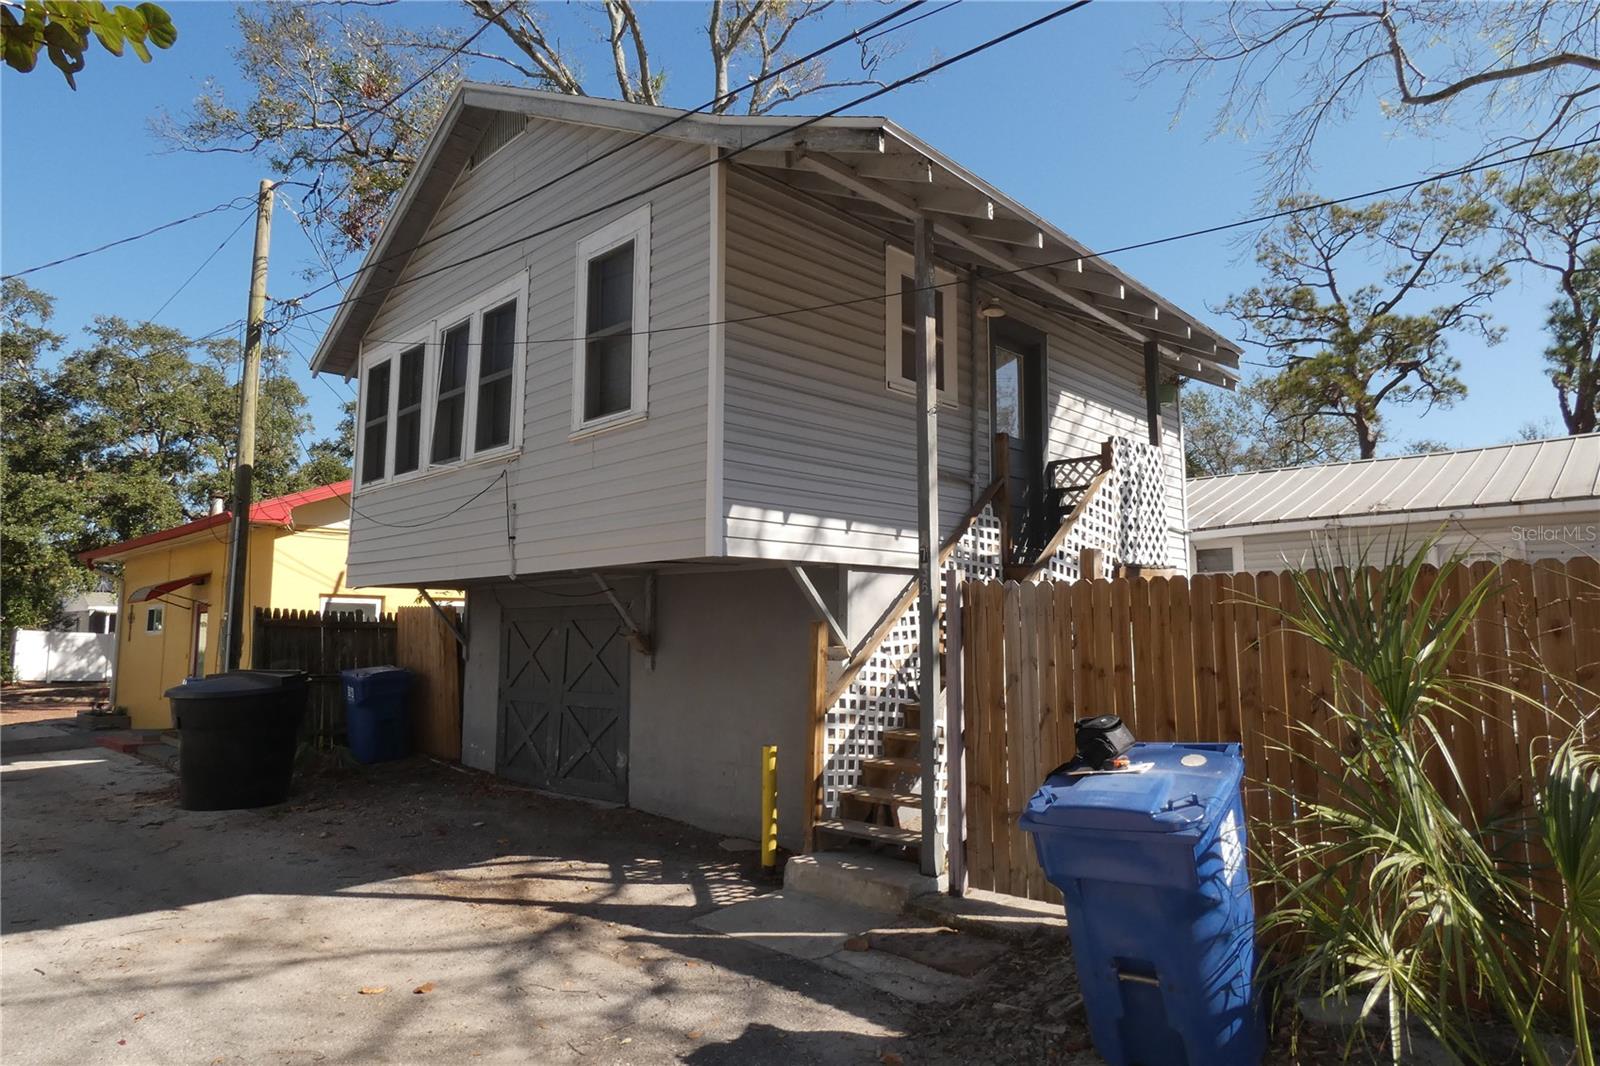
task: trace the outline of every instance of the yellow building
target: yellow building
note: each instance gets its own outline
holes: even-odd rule
[[[170,708],[163,692],[187,677],[219,671],[230,512],[223,511],[189,523],[82,554],[88,565],[121,564],[118,622],[112,701],[127,709],[134,729],[170,728]],[[351,483],[345,481],[259,502],[251,506],[244,634],[241,663],[251,664],[252,616],[258,607],[300,610],[357,612],[373,617],[421,602],[417,588],[350,588],[345,584]],[[436,596],[454,598],[459,594],[439,591]]]

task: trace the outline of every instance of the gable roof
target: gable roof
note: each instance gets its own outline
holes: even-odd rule
[[[352,485],[350,479],[255,502],[251,507],[249,519],[251,525],[292,528],[293,511],[302,506],[330,499],[350,496]],[[116,558],[146,547],[220,527],[225,527],[233,520],[231,511],[223,511],[190,522],[114,544],[80,553],[78,557],[85,564]]]
[[[1583,435],[1446,452],[1261,471],[1192,479],[1187,483],[1190,532],[1288,522],[1341,519],[1384,514],[1400,516],[1507,506],[1590,500],[1600,507],[1600,432]]]
[[[674,124],[655,135],[739,152],[729,162],[763,174],[802,196],[819,199],[910,242],[911,219],[922,215],[935,223],[935,255],[987,272],[989,282],[1015,289],[1081,320],[1136,351],[1154,341],[1166,366],[1181,374],[1231,388],[1236,381],[1239,349],[1231,340],[1140,284],[1053,225],[884,117],[835,116],[807,121],[804,116],[711,115],[511,87],[466,83],[458,87],[316,352],[312,369],[351,376],[357,364],[361,341],[440,206],[495,118],[505,113],[637,134],[651,134],[669,120]]]

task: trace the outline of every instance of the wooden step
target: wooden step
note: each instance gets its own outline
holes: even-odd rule
[[[920,806],[921,798],[919,793],[885,787],[865,786],[853,786],[838,789],[838,794],[841,799],[858,800],[865,803],[916,807]]]
[[[815,830],[873,842],[908,847],[918,847],[921,843],[921,834],[917,831],[845,819],[817,821]]]
[[[916,743],[920,741],[920,729],[913,727],[893,728],[883,730],[882,736],[886,740],[900,741]]]
[[[920,775],[921,769],[920,760],[912,758],[888,757],[862,758],[860,765],[863,770],[883,770],[914,775]]]

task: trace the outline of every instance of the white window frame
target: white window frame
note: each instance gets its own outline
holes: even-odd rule
[[[916,396],[916,381],[901,376],[902,360],[901,344],[903,327],[900,299],[902,277],[916,277],[914,256],[895,245],[885,245],[884,293],[891,294],[884,302],[885,336],[884,350],[886,387],[891,391]],[[956,406],[959,402],[959,342],[960,336],[956,276],[953,272],[935,265],[936,296],[942,302],[946,332],[943,363],[945,387],[937,390],[938,402],[944,406]]]
[[[1191,571],[1192,575],[1241,572],[1244,550],[1244,541],[1242,537],[1237,537],[1195,542],[1191,541]],[[1202,571],[1199,566],[1199,554],[1200,550],[1224,549],[1229,549],[1231,554],[1231,564],[1229,569],[1220,571],[1210,570]]]
[[[525,270],[426,323],[399,334],[399,338],[362,347],[353,466],[356,491],[407,481],[476,462],[504,457],[521,449],[525,410],[526,332],[529,309],[529,274]],[[475,451],[483,314],[515,299],[517,304],[514,327],[509,441],[505,444]],[[460,458],[437,463],[432,460],[432,438],[438,399],[438,381],[444,333],[464,322],[468,323],[468,355],[463,412],[463,433]],[[417,470],[398,475],[393,474],[399,399],[399,356],[419,344],[424,348],[420,454]],[[361,477],[368,399],[367,378],[370,368],[387,360],[391,363],[385,470],[383,477],[365,481]]]
[[[337,595],[321,595],[319,599],[320,608],[319,613],[323,615],[329,614],[330,605],[341,604],[350,604],[372,608],[374,620],[381,619],[383,612],[383,599],[379,597],[368,597]],[[335,606],[334,610],[341,609]]]
[[[145,620],[144,632],[153,635],[161,634],[164,629],[164,616],[165,610],[164,605],[154,604],[147,606]]]
[[[650,251],[651,205],[647,203],[580,239],[576,247],[574,314],[573,383],[571,418],[571,438],[576,439],[609,429],[643,420],[648,416],[648,379],[650,312]],[[629,242],[633,241],[632,362],[630,404],[627,409],[590,420],[584,420],[584,399],[586,392],[586,373],[588,274],[591,261]]]

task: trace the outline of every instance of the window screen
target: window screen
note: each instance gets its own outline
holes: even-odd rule
[[[424,383],[424,348],[419,345],[402,352],[399,358],[399,376],[397,394],[394,473],[398,475],[418,470],[421,457],[421,424]]]
[[[480,335],[481,341],[474,446],[476,452],[509,444],[511,439],[511,416],[514,361],[516,302],[512,301],[483,314]]]
[[[362,460],[361,475],[363,483],[382,480],[387,468],[387,441],[391,367],[387,360],[368,368],[365,413],[362,437]]]
[[[916,335],[917,293],[914,278],[902,274],[900,303],[901,313],[901,377],[914,383],[916,379]],[[936,347],[934,363],[936,389],[942,391],[945,387],[945,301],[942,289],[935,289],[934,296]]]
[[[1233,549],[1230,545],[1224,547],[1196,548],[1196,571],[1200,573],[1222,573],[1234,571]]]
[[[632,405],[633,343],[632,331],[634,246],[631,241],[590,261],[588,269],[587,315],[584,376],[585,382],[583,418],[588,421],[629,410]]]
[[[431,461],[437,463],[456,461],[461,457],[467,372],[469,323],[464,322],[443,333],[441,345],[438,391],[431,447]]]

